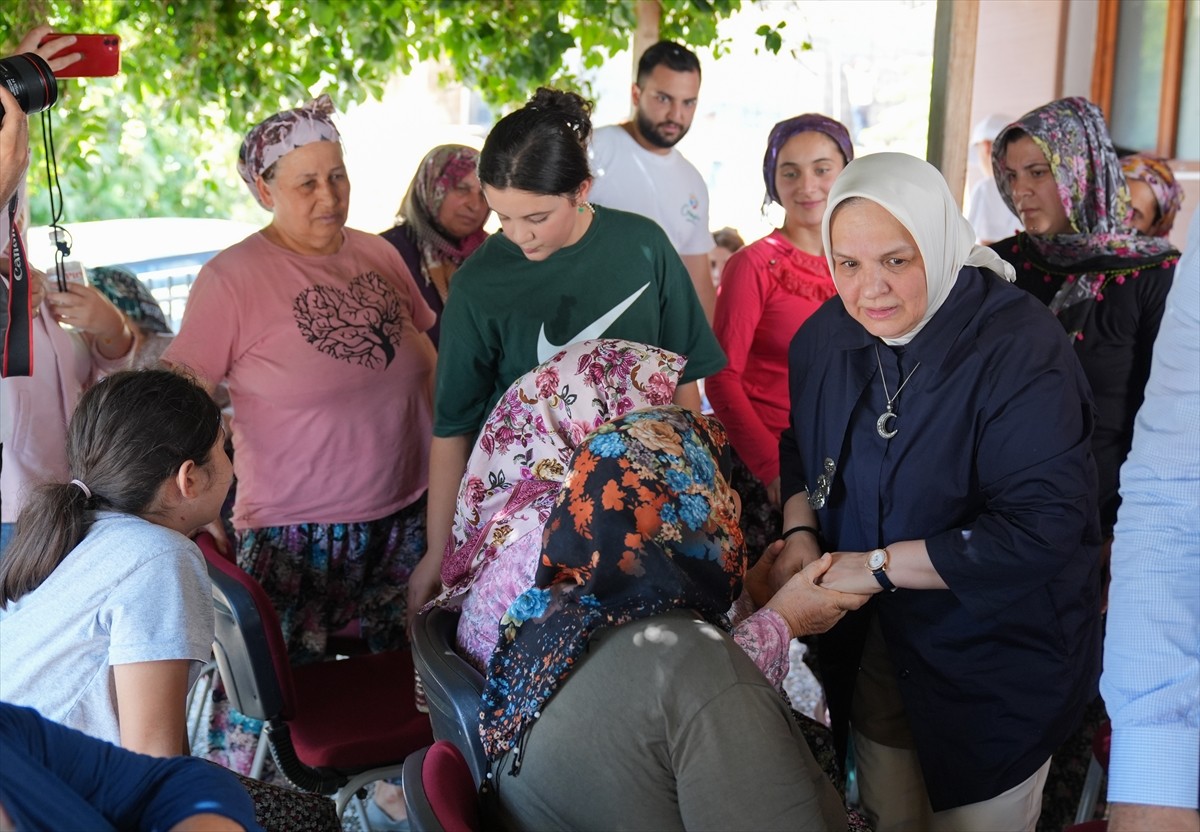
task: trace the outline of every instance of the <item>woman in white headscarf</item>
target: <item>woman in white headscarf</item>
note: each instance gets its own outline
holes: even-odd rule
[[[780,578],[829,550],[835,559],[822,585],[877,596],[831,631],[820,651],[837,739],[853,735],[863,806],[877,831],[902,828],[976,830],[1035,828],[1050,753],[1067,737],[1095,692],[1099,668],[1099,535],[1094,464],[1090,452],[1093,410],[1087,383],[1060,328],[1043,307],[1011,284],[1012,270],[991,251],[978,246],[936,168],[904,154],[876,154],[848,164],[830,194],[821,232],[841,303],[828,302],[802,326],[790,349],[791,426],[780,442],[786,543],[776,570]]]

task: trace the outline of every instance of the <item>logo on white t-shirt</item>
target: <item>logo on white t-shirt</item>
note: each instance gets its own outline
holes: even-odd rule
[[[695,194],[690,194],[688,201],[683,204],[680,211],[681,215],[691,223],[695,224],[701,220],[699,211],[700,205],[699,201]]]

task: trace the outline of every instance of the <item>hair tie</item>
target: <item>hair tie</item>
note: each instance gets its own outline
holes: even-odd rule
[[[91,491],[84,482],[78,479],[72,479],[69,484],[77,486],[84,494],[87,499],[91,499],[93,495]]]

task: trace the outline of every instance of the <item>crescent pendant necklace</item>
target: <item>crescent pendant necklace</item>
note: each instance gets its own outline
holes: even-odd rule
[[[880,377],[884,387],[886,402],[886,411],[881,413],[876,422],[877,433],[884,439],[889,439],[897,435],[897,429],[888,429],[896,417],[894,404],[901,392],[920,365],[919,361],[904,379],[894,395],[889,394],[884,371],[878,350],[879,345],[875,344],[875,352],[880,372]]]

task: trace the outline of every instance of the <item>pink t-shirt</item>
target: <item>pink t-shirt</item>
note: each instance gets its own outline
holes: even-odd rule
[[[432,426],[430,392],[435,353],[423,334],[436,318],[422,298],[397,250],[380,237],[346,228],[342,248],[333,255],[305,256],[284,249],[257,232],[205,264],[190,292],[180,332],[162,358],[168,363],[185,366],[212,385],[227,379],[233,405],[233,436],[238,487],[233,523],[240,529],[312,523],[364,522],[382,518],[413,502],[426,490]]]

